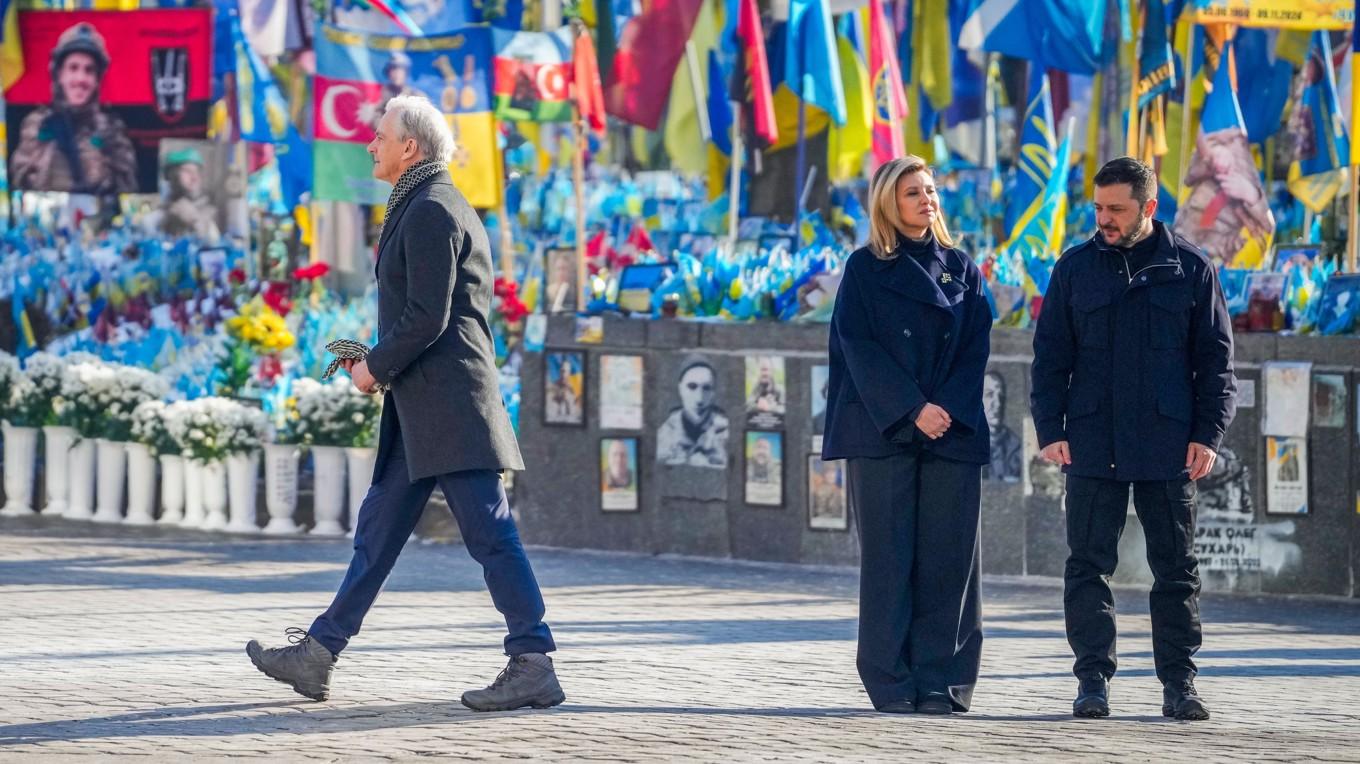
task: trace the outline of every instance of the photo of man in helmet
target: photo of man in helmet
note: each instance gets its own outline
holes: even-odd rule
[[[168,192],[163,199],[160,208],[148,219],[148,227],[172,238],[189,237],[214,245],[220,238],[217,207],[209,193],[204,157],[196,147],[184,147],[163,154],[162,173],[168,184]]]
[[[102,35],[89,22],[80,22],[63,31],[52,51],[49,66],[52,88],[52,102],[26,115],[19,128],[19,140],[10,162],[11,184],[15,190],[54,191],[103,195],[137,191],[136,155],[121,118],[99,108],[100,89],[109,65],[107,45]]]

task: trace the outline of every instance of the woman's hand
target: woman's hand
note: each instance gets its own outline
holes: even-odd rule
[[[933,440],[942,436],[952,424],[952,420],[950,416],[943,408],[932,403],[927,403],[918,415],[915,421],[916,427],[929,438]]]

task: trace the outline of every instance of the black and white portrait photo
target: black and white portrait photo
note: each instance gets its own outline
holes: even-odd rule
[[[673,407],[657,431],[657,464],[721,469],[727,466],[728,417],[717,404],[717,375],[710,361],[702,356],[694,355],[687,358],[681,366],[675,386],[678,405]]]
[[[1022,471],[1023,445],[1019,437],[1005,422],[1007,396],[1005,379],[997,371],[990,371],[985,374],[983,382],[983,409],[990,431],[990,462],[982,468],[983,479],[1010,482],[1020,482]]]

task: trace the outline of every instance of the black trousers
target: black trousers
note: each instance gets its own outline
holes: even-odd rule
[[[1193,550],[1196,503],[1195,483],[1187,479],[1130,483],[1068,475],[1067,480],[1067,534],[1070,554],[1065,567],[1064,603],[1067,637],[1075,656],[1074,672],[1078,678],[1113,677],[1117,667],[1115,605],[1108,581],[1118,563],[1118,543],[1125,524],[1130,485],[1133,489],[1134,506],[1146,537],[1147,559],[1155,580],[1149,599],[1156,675],[1163,683],[1193,679],[1197,670],[1192,657],[1202,644],[1198,602],[1200,583],[1197,560]]]
[[[848,461],[847,478],[848,496],[861,541],[860,611],[857,668],[874,707],[898,700],[918,701],[935,693],[949,696],[956,711],[967,711],[979,673],[982,640],[979,581],[980,465],[963,463],[913,451],[883,458],[855,458]]]

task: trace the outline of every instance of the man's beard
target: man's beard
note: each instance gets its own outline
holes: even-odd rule
[[[1128,233],[1122,232],[1120,238],[1115,242],[1113,246],[1124,248],[1130,248],[1137,242],[1146,222],[1149,218],[1140,212],[1138,220]]]

